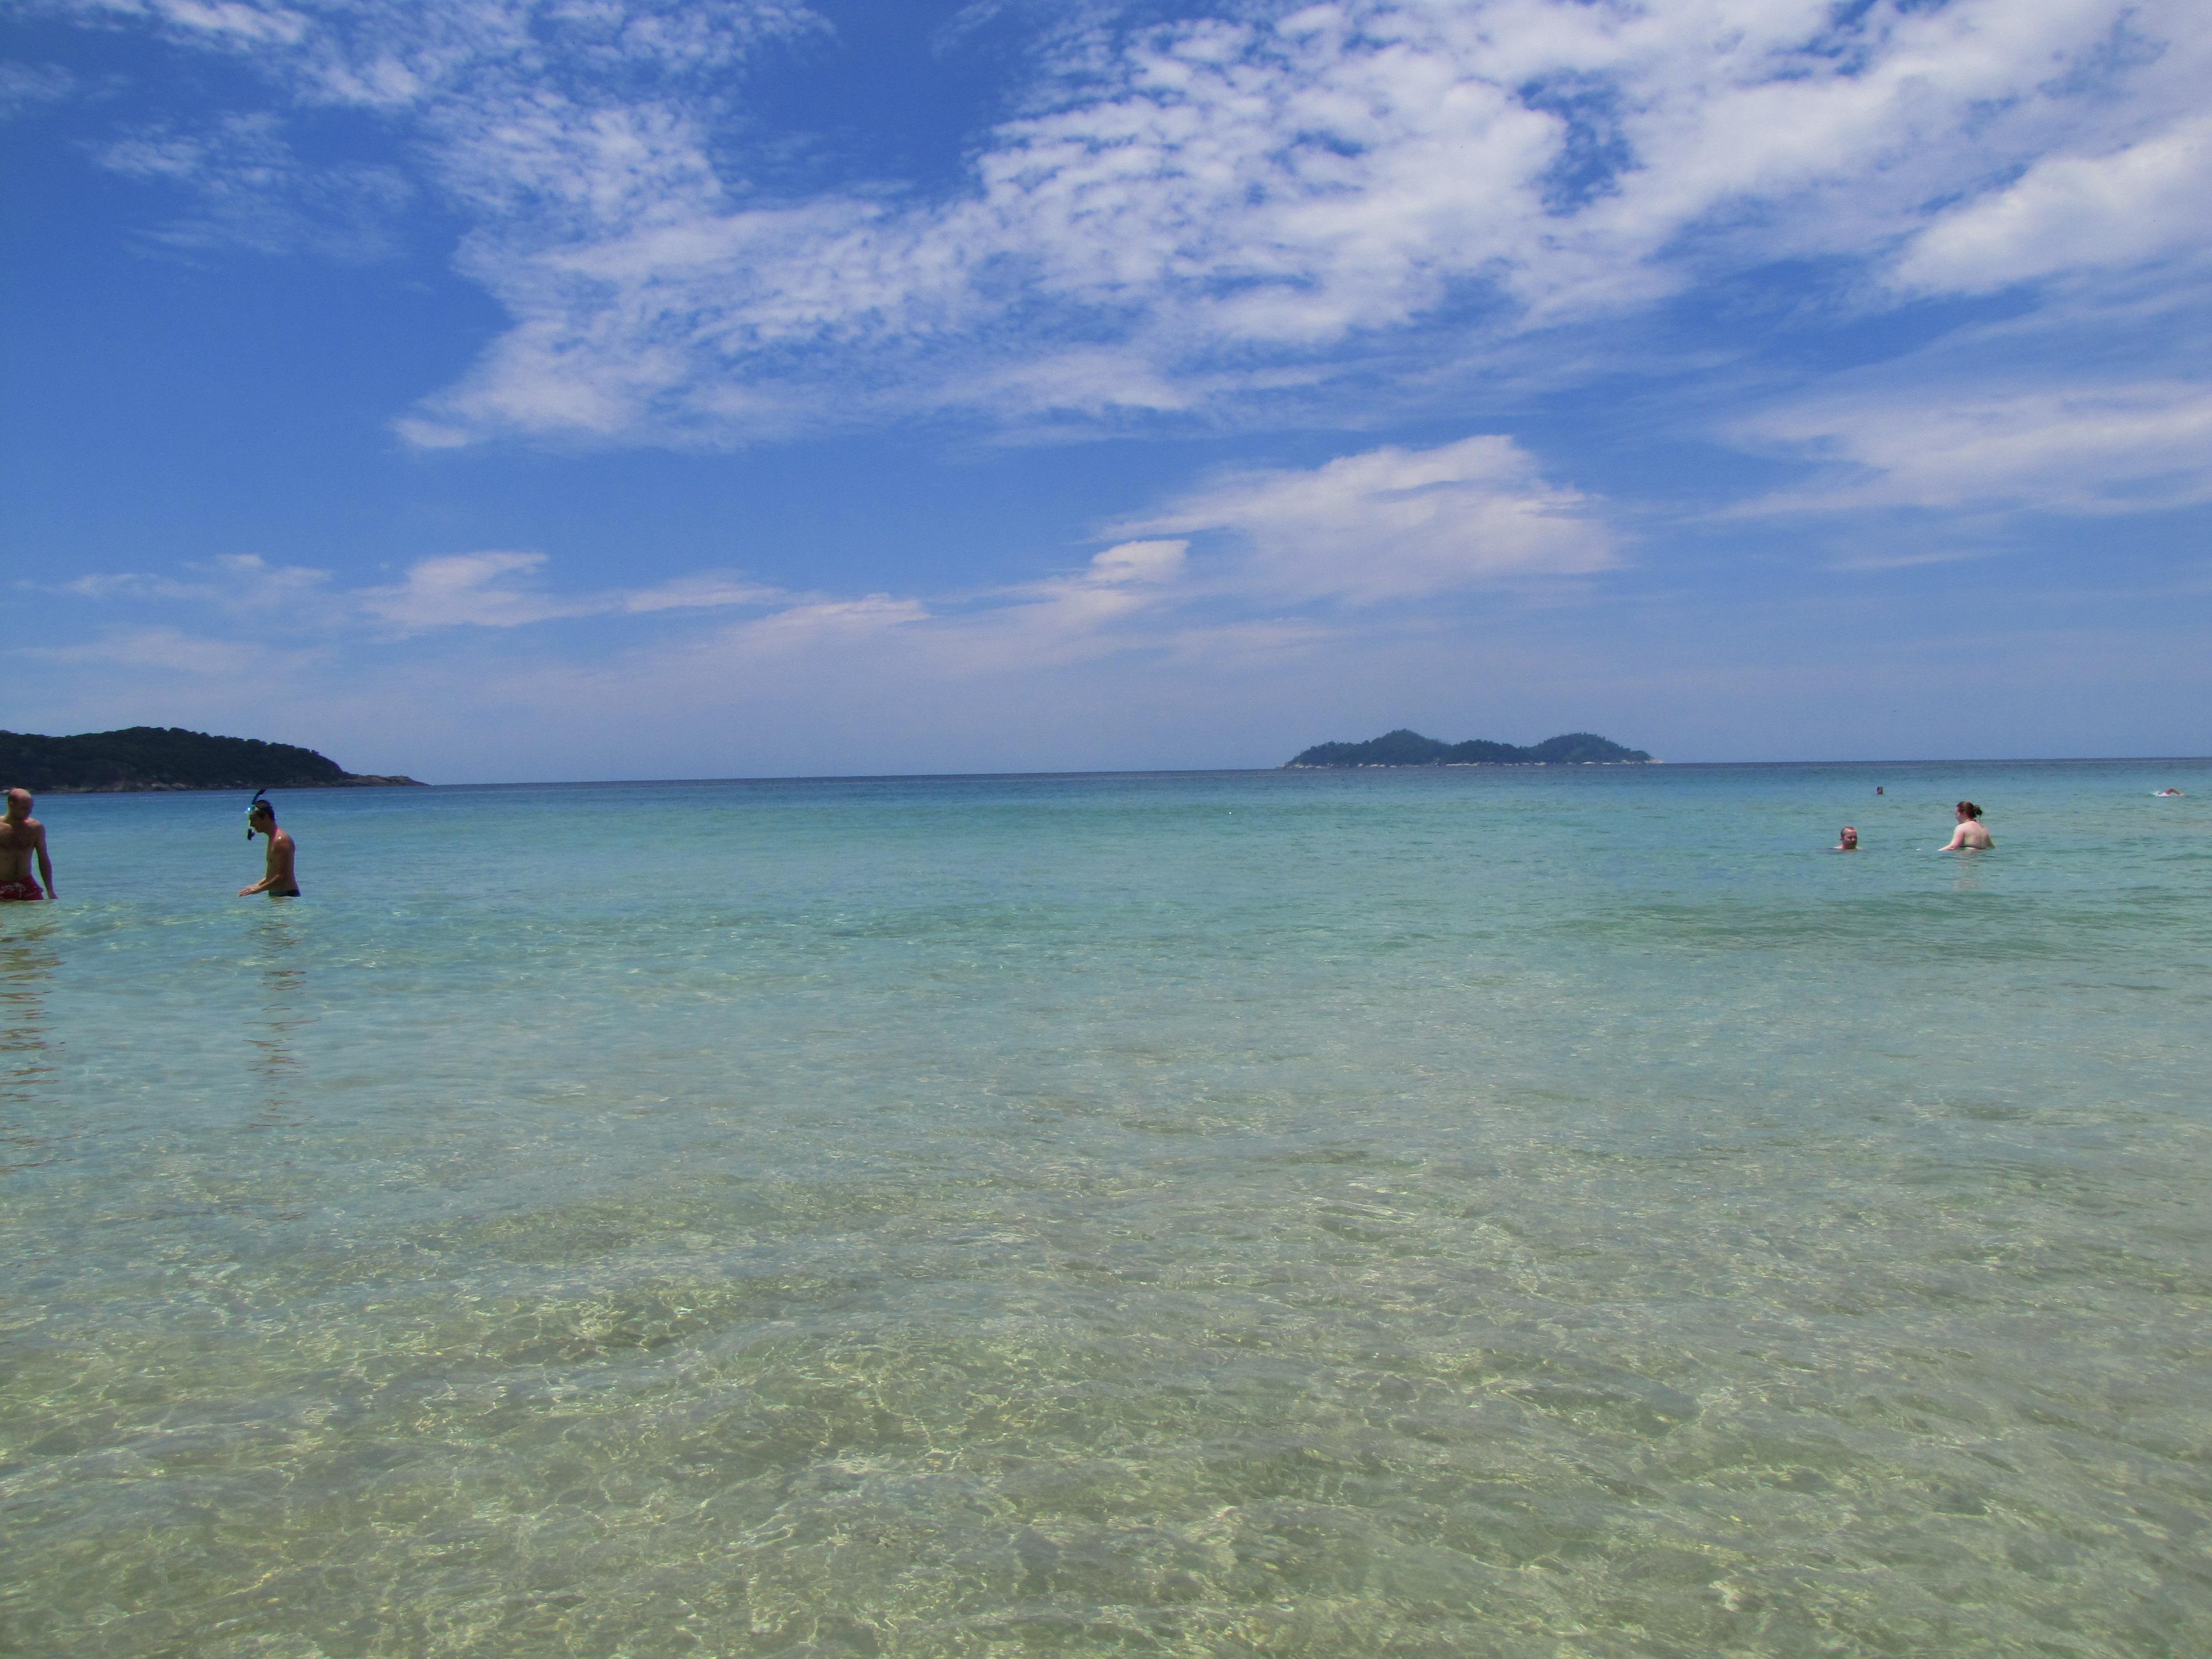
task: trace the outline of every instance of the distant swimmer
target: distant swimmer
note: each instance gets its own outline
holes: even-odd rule
[[[264,879],[239,890],[240,897],[266,892],[273,897],[301,897],[295,873],[295,844],[291,836],[278,827],[273,806],[258,790],[247,810],[247,837],[250,842],[258,832],[268,837]]]
[[[1877,796],[1882,796],[1885,793],[1884,787],[1878,785],[1875,793]]]
[[[2184,793],[2177,788],[2170,787],[2153,793],[2154,796],[2160,798],[2172,798],[2183,796]]]
[[[56,897],[45,825],[31,815],[33,797],[26,790],[16,787],[7,791],[4,820],[0,818],[0,902],[43,900]],[[30,872],[34,855],[40,879],[33,879]]]
[[[1960,800],[1956,806],[1957,826],[1951,840],[1941,851],[1972,850],[1989,850],[1994,848],[1993,839],[1979,821],[1983,809],[1970,800]]]
[[[1838,852],[1854,852],[1858,850],[1859,843],[1858,833],[1854,827],[1847,825],[1841,830],[1838,844],[1832,850]]]

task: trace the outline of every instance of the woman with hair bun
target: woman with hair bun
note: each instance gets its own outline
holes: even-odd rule
[[[1982,810],[1975,802],[1962,799],[1956,805],[1957,826],[1951,840],[1941,851],[1988,850],[1994,848],[1993,839],[1979,821]]]

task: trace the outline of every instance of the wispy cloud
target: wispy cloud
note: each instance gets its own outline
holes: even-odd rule
[[[92,666],[141,678],[149,676],[241,678],[270,671],[294,672],[313,661],[315,653],[308,649],[274,647],[262,643],[197,634],[172,626],[105,629],[90,641],[22,647],[33,659],[58,665]]]
[[[1619,311],[1674,292],[1705,264],[1881,246],[1918,228],[1924,202],[1950,198],[2100,125],[2096,99],[2053,92],[2052,65],[2098,59],[2121,12],[2115,4],[1838,12],[1810,3],[1754,8],[1718,38],[1702,12],[1577,5],[1368,3],[1079,35],[1048,63],[1030,113],[987,135],[966,193],[931,204],[829,195],[792,204],[727,190],[696,133],[677,123],[632,138],[605,173],[613,200],[630,201],[643,156],[658,170],[653,216],[604,216],[560,230],[511,219],[471,243],[469,268],[514,311],[519,323],[461,384],[428,404],[407,433],[432,442],[512,431],[715,439],[790,431],[857,410],[863,417],[966,402],[999,414],[1079,416],[1220,410],[1329,379],[1397,335],[1443,326],[1441,350],[1465,357],[1516,328]]]
[[[1831,512],[1892,507],[2114,513],[2212,501],[2212,388],[2189,382],[2136,381],[1972,390],[1891,389],[1811,399],[1765,414],[1738,429],[1746,442],[1776,447],[1815,464],[1816,477],[1808,484],[1768,495],[1741,509],[1748,514]]]
[[[1260,592],[1294,600],[1330,598],[1363,604],[1443,593],[1507,579],[1585,574],[1615,562],[1617,538],[1581,494],[1546,482],[1532,457],[1510,439],[1486,434],[1424,452],[1389,447],[1335,459],[1310,470],[1249,472],[1224,477],[1176,502],[1165,513],[1122,526],[1125,532],[1184,534],[1231,532],[1249,550],[1232,579]]]
[[[328,590],[330,572],[307,566],[273,565],[257,556],[234,555],[185,566],[178,574],[131,572],[88,574],[54,586],[50,590],[87,599],[189,602],[210,605],[233,613],[319,607]]]
[[[49,0],[38,9],[105,21],[143,21],[165,29],[179,38],[246,48],[299,45],[309,36],[313,21],[303,10],[267,0]]]
[[[954,407],[1010,419],[1216,415],[1296,397],[1419,340],[1431,360],[1478,362],[1518,331],[1635,310],[1713,273],[1798,254],[1857,260],[1917,291],[1958,291],[2171,258],[2203,230],[2201,90],[2212,49],[2189,0],[1958,0],[1939,7],[1799,1],[1650,8],[1619,0],[1370,0],[1224,7],[1224,15],[1158,24],[1115,15],[1063,32],[1038,58],[1018,116],[978,135],[963,185],[939,196],[847,187],[781,196],[752,183],[733,88],[766,48],[825,27],[798,4],[492,0],[308,10],[256,0],[76,0],[74,9],[251,56],[301,104],[368,107],[415,133],[432,185],[470,223],[459,260],[514,320],[466,375],[401,421],[409,441],[448,447],[507,434],[613,441],[722,442]]]
[[[406,633],[457,627],[514,628],[546,621],[588,617],[775,605],[792,598],[780,589],[707,573],[649,587],[562,595],[545,592],[538,580],[548,562],[545,555],[536,552],[483,551],[424,559],[410,567],[402,582],[363,589],[349,596],[365,615]]]
[[[562,593],[548,591],[542,582],[549,561],[543,553],[489,550],[430,557],[413,562],[398,582],[349,588],[334,584],[330,572],[310,567],[272,564],[256,556],[231,556],[186,568],[176,574],[131,572],[88,574],[46,589],[96,601],[185,605],[247,621],[264,629],[279,626],[295,633],[331,633],[366,627],[392,637],[459,628],[513,629],[561,619],[788,605],[797,598],[782,589],[714,572],[698,573],[647,586]]]
[[[0,120],[8,120],[40,107],[60,102],[71,95],[77,87],[76,78],[59,65],[0,62]]]
[[[1911,238],[1896,267],[1897,280],[1909,286],[1934,290],[1984,291],[2051,276],[2138,265],[2166,255],[2180,254],[2202,264],[2212,251],[2212,115],[2172,123],[2106,154],[2045,155],[2008,185],[1949,210]]]
[[[156,239],[179,247],[245,246],[267,254],[306,252],[349,260],[374,260],[397,251],[394,218],[413,197],[414,188],[399,169],[377,165],[309,166],[295,152],[277,117],[264,112],[225,116],[193,131],[165,126],[143,128],[104,145],[97,154],[103,167],[128,178],[171,186],[193,204],[155,231]]]
[[[1036,580],[988,589],[902,594],[801,592],[708,570],[641,586],[575,590],[559,587],[546,554],[525,550],[478,550],[417,560],[395,581],[346,587],[323,570],[240,556],[166,574],[125,573],[81,576],[55,590],[106,606],[149,606],[229,618],[255,639],[377,641],[468,630],[512,631],[578,618],[629,618],[640,629],[678,619],[677,613],[752,612],[715,635],[727,650],[750,654],[911,629],[945,674],[969,674],[1127,652],[1186,652],[1200,637],[1280,649],[1331,625],[1330,617],[1393,602],[1421,602],[1481,586],[1595,573],[1615,562],[1615,542],[1598,502],[1546,481],[1532,457],[1506,438],[1480,436],[1425,451],[1389,447],[1341,457],[1313,468],[1224,475],[1171,502],[1164,513],[1108,528],[1109,544],[1078,567]],[[1211,538],[1212,551],[1194,557],[1196,536]]]
[[[484,551],[425,559],[411,566],[400,584],[361,591],[357,600],[370,616],[406,631],[460,626],[506,628],[589,613],[591,602],[556,599],[532,590],[523,583],[546,563],[545,555],[532,552]]]

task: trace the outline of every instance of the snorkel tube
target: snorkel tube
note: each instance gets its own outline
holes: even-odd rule
[[[247,818],[246,836],[249,842],[254,838],[256,832],[251,822],[253,814],[257,809],[268,805],[264,800],[265,789],[258,789],[245,811]],[[273,805],[269,809],[273,812]]]

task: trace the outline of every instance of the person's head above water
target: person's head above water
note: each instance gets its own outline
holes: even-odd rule
[[[19,822],[29,816],[33,801],[30,792],[21,787],[11,787],[6,793],[6,816],[9,821]]]
[[[1969,800],[1961,800],[1956,805],[1956,814],[1962,820],[1978,820],[1982,814],[1982,809],[1976,804]]]
[[[252,840],[257,831],[266,834],[276,828],[276,821],[272,803],[264,799],[264,792],[258,790],[246,810],[247,826],[246,837]]]
[[[1840,830],[1838,850],[1856,850],[1858,844],[1858,833],[1854,827],[1846,825]]]

